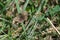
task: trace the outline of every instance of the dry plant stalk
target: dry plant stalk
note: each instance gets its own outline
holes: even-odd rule
[[[53,24],[48,17],[47,19],[51,25],[56,31],[60,36],[60,32],[58,30]]]

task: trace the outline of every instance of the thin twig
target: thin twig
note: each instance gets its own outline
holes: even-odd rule
[[[56,31],[60,36],[60,32],[58,30],[53,24],[48,17],[47,19],[51,25]]]

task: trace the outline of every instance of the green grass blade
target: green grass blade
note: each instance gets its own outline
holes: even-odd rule
[[[25,10],[29,2],[29,0],[26,0],[26,3],[24,5],[23,10]]]
[[[43,7],[43,4],[45,0],[42,0],[39,6],[37,11],[35,12],[38,13],[40,12],[42,7]]]
[[[20,13],[21,12],[18,2],[18,0],[15,0],[17,10],[20,15]]]

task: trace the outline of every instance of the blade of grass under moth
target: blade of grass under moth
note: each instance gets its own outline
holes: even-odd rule
[[[18,13],[22,12],[21,11],[18,3],[18,0],[15,0],[16,6]]]
[[[21,24],[24,31],[25,30],[25,26],[22,22]]]
[[[29,2],[29,0],[26,0],[26,3],[24,5],[23,10],[25,10]]]

